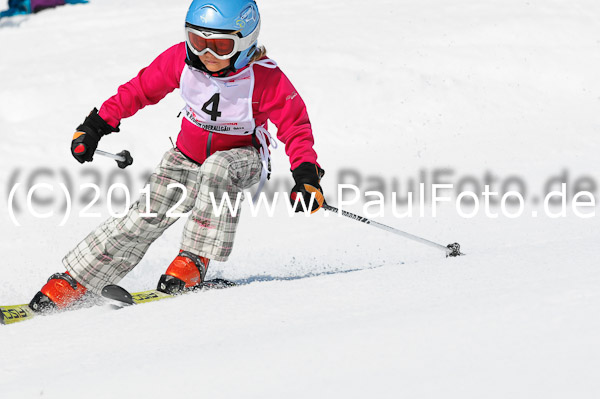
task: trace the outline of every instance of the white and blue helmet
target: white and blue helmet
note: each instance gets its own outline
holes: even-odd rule
[[[252,0],[194,0],[191,4],[187,13],[185,23],[186,31],[187,63],[196,68],[207,71],[205,67],[200,60],[198,55],[208,51],[219,58],[224,59],[231,59],[230,65],[227,69],[233,71],[238,70],[248,65],[257,48],[257,40],[260,29],[260,16],[256,2]],[[229,34],[234,38],[235,46],[231,54],[218,56],[216,52],[207,48],[203,50],[194,47],[190,37],[195,37],[202,41],[207,39],[227,37]]]

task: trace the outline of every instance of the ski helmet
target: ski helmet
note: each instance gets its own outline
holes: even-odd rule
[[[257,47],[257,40],[260,29],[260,16],[255,0],[194,0],[191,4],[187,13],[185,23],[186,29],[187,63],[198,69],[209,72],[200,60],[199,55],[208,51],[221,59],[231,59],[230,66],[221,72],[235,71],[247,66]],[[231,45],[221,44],[229,36],[234,36]]]

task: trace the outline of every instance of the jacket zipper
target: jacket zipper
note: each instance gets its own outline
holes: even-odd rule
[[[211,154],[211,145],[213,132],[209,132],[208,139],[207,138],[206,154],[206,158],[208,158]]]

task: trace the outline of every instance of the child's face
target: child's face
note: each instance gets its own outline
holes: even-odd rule
[[[217,72],[229,66],[230,62],[230,59],[220,60],[215,57],[209,52],[208,52],[200,56],[199,57],[201,61],[206,67],[209,71],[213,72]]]

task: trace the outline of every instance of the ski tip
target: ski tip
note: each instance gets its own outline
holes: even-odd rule
[[[131,294],[123,288],[117,285],[108,285],[103,288],[101,293],[104,298],[120,302],[124,304],[131,305],[135,304]]]

